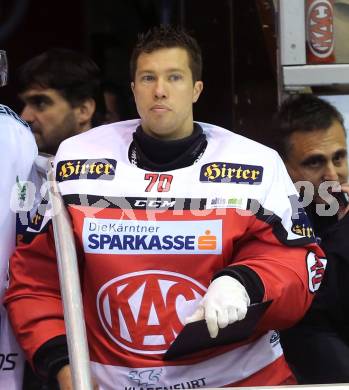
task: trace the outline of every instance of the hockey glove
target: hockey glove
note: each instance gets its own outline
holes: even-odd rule
[[[247,312],[247,308],[250,303],[250,299],[243,285],[238,281],[232,277],[227,275],[223,275],[212,281],[205,295],[199,304],[199,306],[192,316],[186,318],[186,323],[189,323],[205,319],[211,339],[217,337],[219,328],[224,328],[228,325],[245,318]]]

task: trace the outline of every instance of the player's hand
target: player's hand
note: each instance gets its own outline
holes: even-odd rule
[[[224,275],[212,281],[205,295],[200,303],[198,308],[191,317],[186,318],[186,323],[194,322],[205,319],[211,339],[217,337],[219,328],[224,328],[228,325],[245,318],[247,312],[247,308],[250,303],[250,299],[243,285],[238,281],[232,277],[227,275]]]
[[[72,375],[70,365],[67,365],[62,367],[59,371],[57,375],[57,379],[59,386],[60,390],[74,390],[73,385]],[[93,390],[98,390],[98,385],[93,382]]]

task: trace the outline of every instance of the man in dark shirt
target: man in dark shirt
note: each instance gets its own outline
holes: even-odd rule
[[[347,313],[349,312],[349,297],[347,286],[349,279],[349,242],[347,236],[349,221],[347,198],[349,192],[346,138],[342,115],[329,103],[313,95],[306,94],[290,98],[283,103],[274,123],[274,148],[278,150],[285,163],[292,180],[299,185],[300,193],[318,240],[328,259],[325,279],[309,311],[300,324],[282,333],[282,342],[288,363],[292,366],[301,384],[320,383],[349,382],[349,325]]]

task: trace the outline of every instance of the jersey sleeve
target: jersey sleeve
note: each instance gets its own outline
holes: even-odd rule
[[[5,302],[16,336],[25,352],[28,359],[32,360],[35,353],[41,346],[51,339],[65,334],[65,330],[55,249],[51,219],[44,214],[48,202],[44,200],[31,220],[22,240],[19,244],[10,260],[10,284],[5,297]]]
[[[22,388],[22,382],[24,361],[22,352],[14,337],[7,313],[3,305],[3,300],[8,281],[8,260],[14,249],[15,245],[16,212],[18,204],[24,201],[28,194],[27,182],[32,165],[37,153],[37,148],[34,137],[28,125],[18,117],[16,113],[6,106],[0,104],[0,164],[1,168],[0,197],[1,204],[0,221],[0,335],[0,389],[17,389]]]
[[[5,296],[5,304],[11,320],[15,334],[29,361],[34,365],[36,352],[44,345],[66,334],[61,295],[53,230],[51,205],[49,201],[49,195],[47,190],[36,210],[32,213],[22,239],[18,244],[14,253],[10,259],[10,284]]]
[[[1,151],[0,155],[1,177],[1,185],[0,198],[2,206],[0,217],[1,238],[0,239],[0,300],[2,302],[3,292],[6,282],[6,278],[8,259],[14,248],[15,242],[15,213],[19,204],[27,194],[27,186],[23,185],[27,180],[37,153],[37,149],[33,135],[30,130],[29,126],[24,122],[9,108],[0,104],[0,121],[1,125],[0,138],[0,145]]]
[[[230,269],[240,274],[242,269],[248,274],[258,276],[251,278],[262,284],[263,296],[263,302],[271,299],[272,303],[260,324],[262,330],[279,329],[291,326],[302,318],[312,301],[315,291],[319,288],[326,264],[326,260],[322,251],[316,242],[311,225],[304,210],[298,202],[298,195],[292,182],[280,157],[275,153],[275,161],[274,172],[270,181],[268,190],[264,198],[260,201],[250,200],[248,208],[253,215],[250,226],[249,233],[238,243]]]
[[[37,146],[33,135],[28,124],[24,121],[12,110],[8,107],[0,104],[0,114],[2,131],[0,132],[1,146],[1,160],[11,162],[13,162],[15,166],[15,170],[21,180],[27,180],[34,161],[38,153]]]

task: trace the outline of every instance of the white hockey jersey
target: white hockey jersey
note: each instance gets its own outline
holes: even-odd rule
[[[290,326],[301,318],[311,303],[314,291],[319,287],[325,263],[322,253],[306,225],[307,221],[303,214],[295,212],[293,200],[299,198],[279,156],[271,149],[216,126],[201,124],[208,143],[203,155],[192,166],[165,172],[148,172],[131,163],[128,155],[133,133],[139,124],[138,119],[99,127],[65,141],[61,144],[55,160],[56,178],[72,220],[80,262],[82,290],[93,374],[101,389],[135,390],[140,389],[177,389],[239,385],[276,385],[284,382],[291,376],[274,330]],[[163,356],[184,325],[184,318],[192,313],[205,293],[213,275],[224,267],[248,267],[258,275],[264,286],[264,301],[271,300],[271,304],[250,338],[241,342],[212,348],[174,361],[164,361]],[[43,218],[38,217],[29,230],[31,239],[19,247],[12,259],[11,286],[7,296],[7,306],[22,346],[30,357],[46,342],[65,333],[51,226],[42,227]],[[305,218],[295,221],[296,214]],[[30,259],[30,267],[25,259]]]
[[[30,187],[26,181],[31,170],[33,162],[37,154],[37,149],[34,138],[27,124],[20,119],[10,108],[0,104],[0,165],[1,169],[0,198],[2,209],[0,215],[0,389],[18,390],[22,388],[23,362],[22,352],[15,340],[7,318],[7,313],[2,304],[3,297],[7,282],[8,260],[15,247],[16,210],[25,208],[28,198]]]

